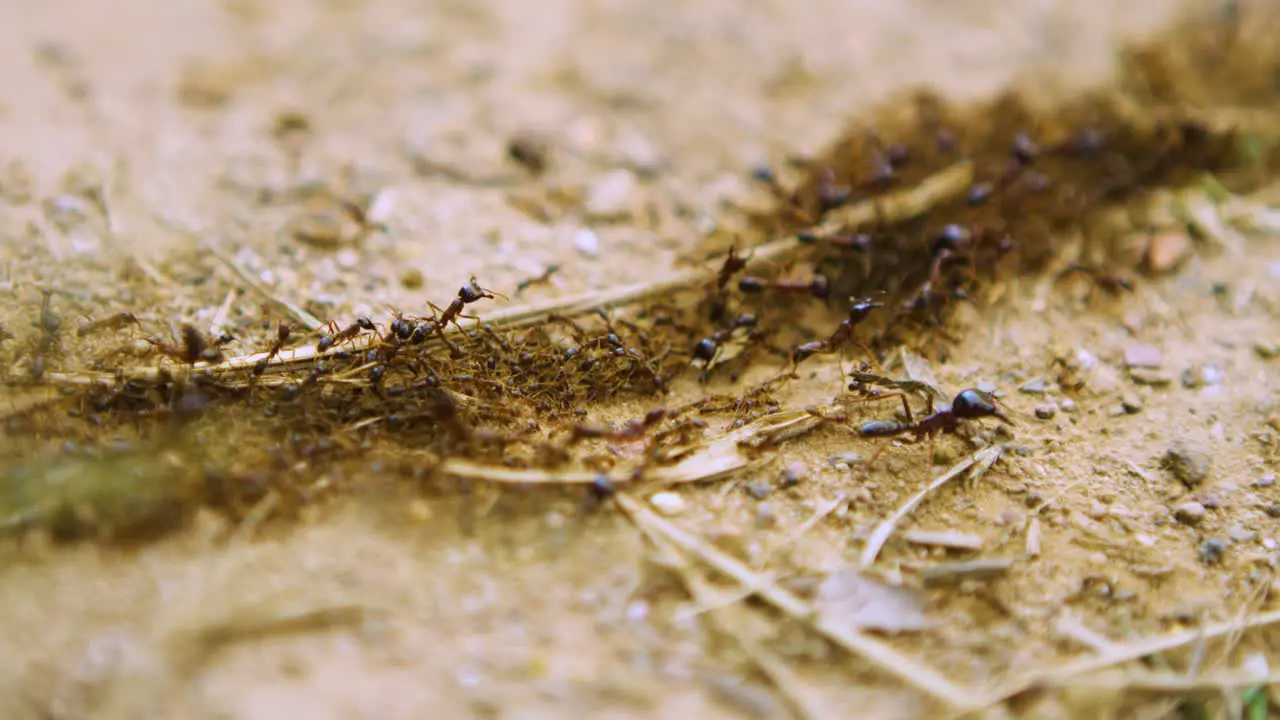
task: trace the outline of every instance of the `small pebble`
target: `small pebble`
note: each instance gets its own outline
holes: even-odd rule
[[[632,172],[625,170],[617,170],[609,173],[592,185],[588,192],[584,210],[589,218],[601,220],[614,220],[628,215],[637,189],[637,182]]]
[[[547,169],[550,152],[550,147],[546,139],[541,134],[526,130],[516,133],[507,141],[507,157],[527,170],[534,175],[540,175]]]
[[[1174,518],[1179,522],[1186,525],[1197,525],[1203,520],[1206,514],[1206,508],[1201,503],[1195,502],[1188,502],[1177,507],[1174,511]]]
[[[1026,394],[1035,394],[1037,395],[1044,394],[1047,388],[1047,383],[1045,380],[1037,378],[1026,383],[1019,388],[1019,391]]]
[[[656,493],[649,499],[651,505],[660,513],[667,516],[672,516],[680,514],[685,508],[685,502],[677,493],[668,491]]]
[[[1137,414],[1143,409],[1144,404],[1141,398],[1137,395],[1127,391],[1122,397],[1120,406],[1125,414]]]
[[[350,248],[346,248],[341,250],[337,253],[335,258],[338,265],[343,268],[349,270],[358,267],[360,263],[360,257],[356,250]]]
[[[760,480],[747,482],[744,486],[745,491],[750,497],[758,501],[763,500],[769,495],[772,490],[772,486],[768,481]]]
[[[1201,370],[1201,379],[1204,385],[1211,387],[1221,385],[1225,378],[1225,371],[1221,368],[1215,365],[1205,365]]]
[[[1168,375],[1162,372],[1154,370],[1141,368],[1131,368],[1129,371],[1130,379],[1136,383],[1143,385],[1161,387],[1172,384],[1172,378]]]
[[[786,464],[782,472],[780,478],[779,487],[784,489],[796,486],[806,478],[808,473],[807,467],[802,462],[794,462]]]
[[[1166,273],[1174,269],[1184,261],[1191,254],[1192,248],[1191,240],[1185,233],[1173,232],[1156,234],[1149,239],[1145,255],[1146,269],[1153,274],[1161,274]]]
[[[1192,366],[1183,370],[1180,377],[1182,386],[1188,389],[1195,389],[1203,386],[1203,380],[1201,368],[1197,366]]]
[[[423,274],[418,268],[408,268],[401,273],[400,282],[404,288],[412,290],[421,288],[425,281]]]
[[[1257,532],[1249,530],[1241,525],[1232,525],[1227,531],[1227,536],[1236,543],[1247,543],[1256,540],[1258,536]]]
[[[1175,441],[1160,459],[1160,465],[1178,480],[1188,487],[1194,487],[1202,483],[1208,477],[1211,467],[1211,458],[1207,451],[1195,443],[1184,439],[1180,439]]]
[[[1255,352],[1261,359],[1268,360],[1280,357],[1280,342],[1269,340],[1262,340],[1254,343],[1253,348]]]
[[[661,155],[652,141],[647,136],[635,131],[625,133],[615,141],[614,149],[629,166],[642,176],[649,176],[655,174],[660,170],[663,163]]]
[[[1053,418],[1057,411],[1057,407],[1051,403],[1043,403],[1037,405],[1034,410],[1034,413],[1037,418],[1044,420],[1048,420]]]
[[[763,502],[756,507],[755,524],[757,528],[762,529],[770,528],[776,525],[777,519],[772,506],[769,503]]]
[[[580,253],[588,257],[595,257],[599,254],[600,248],[600,244],[599,239],[596,233],[590,229],[584,228],[577,231],[574,235],[573,241],[576,248]]]
[[[1277,477],[1275,473],[1266,473],[1256,481],[1255,485],[1260,488],[1270,487],[1274,485],[1276,482]]]
[[[1217,564],[1222,560],[1230,546],[1230,542],[1224,539],[1218,538],[1210,538],[1201,543],[1199,547],[1200,554],[1203,561],[1208,564]]]
[[[1126,348],[1124,355],[1124,360],[1127,367],[1155,368],[1160,366],[1162,362],[1162,352],[1157,348],[1149,345],[1135,344]]]
[[[1075,401],[1069,398],[1065,398],[1058,403],[1060,410],[1066,413],[1074,413],[1077,409],[1077,405]]]
[[[831,456],[828,461],[833,467],[840,465],[844,465],[844,470],[846,470],[851,466],[860,462],[862,459],[860,454],[853,452],[847,452]]]

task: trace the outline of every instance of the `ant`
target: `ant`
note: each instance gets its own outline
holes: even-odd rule
[[[324,352],[335,345],[344,342],[353,338],[363,330],[376,332],[376,327],[370,319],[362,316],[346,328],[339,331],[332,322],[329,326],[332,332],[321,337],[317,345],[317,352]]]
[[[857,183],[856,187],[860,190],[878,191],[890,188],[898,181],[895,175],[896,170],[906,165],[909,160],[909,151],[905,146],[897,144],[886,146],[876,132],[869,132],[867,140],[871,148],[873,171],[868,178]]]
[[[54,350],[59,341],[58,334],[62,324],[61,319],[52,312],[51,303],[53,290],[43,289],[42,294],[41,308],[38,320],[32,322],[33,326],[40,329],[41,336],[32,359],[31,373],[37,380],[42,377],[45,370],[45,356],[50,350]]]
[[[574,427],[567,444],[572,445],[583,439],[591,439],[604,438],[617,441],[630,441],[637,440],[643,437],[651,427],[676,414],[663,408],[657,408],[647,412],[643,418],[630,420],[617,430],[596,426],[579,425]]]
[[[724,319],[727,309],[727,301],[724,295],[724,290],[733,275],[745,269],[751,258],[750,254],[744,257],[737,254],[737,245],[731,246],[718,272],[715,281],[715,291],[710,300],[709,315],[712,322],[718,324]]]
[[[883,307],[883,303],[870,298],[863,298],[852,303],[846,318],[827,339],[805,343],[795,348],[792,354],[793,365],[798,366],[800,362],[815,354],[826,354],[834,352],[843,344],[852,338],[856,327],[864,321],[874,309]]]
[[[733,275],[745,269],[751,258],[750,254],[744,257],[737,254],[737,246],[733,245],[730,249],[718,273],[716,281],[716,287],[718,291],[723,291],[726,286]]]
[[[496,292],[478,286],[476,277],[472,276],[467,284],[460,288],[455,299],[442,311],[435,305],[428,303],[433,310],[441,313],[440,318],[434,322],[434,329],[443,339],[444,335],[444,328],[451,322],[462,329],[457,320],[465,306],[483,299],[493,299],[500,296]]]
[[[820,213],[826,213],[844,206],[851,200],[854,191],[848,185],[838,185],[835,171],[829,167],[823,167],[818,170],[816,192],[819,204]]]
[[[830,280],[824,275],[815,273],[811,279],[780,279],[771,281],[752,276],[745,276],[739,282],[739,290],[744,293],[754,294],[763,292],[766,288],[778,291],[793,292],[797,291],[810,293],[816,298],[826,300],[830,295]]]
[[[833,248],[865,253],[871,251],[874,245],[874,237],[868,233],[838,234],[820,236],[811,231],[802,231],[797,234],[797,241],[803,244],[810,245],[822,244]]]
[[[141,326],[134,314],[127,312],[120,312],[97,320],[87,320],[80,323],[77,329],[77,337],[84,337],[101,331],[118,329],[130,324]]]
[[[752,328],[757,327],[758,319],[754,314],[744,313],[737,317],[731,327],[719,330],[698,342],[692,352],[694,365],[702,369],[704,378],[709,371],[715,366],[730,359],[742,351],[735,352],[729,357],[725,357],[731,352],[727,346],[728,341],[749,334]]]
[[[262,375],[273,358],[278,356],[291,335],[292,329],[290,325],[284,322],[279,322],[277,329],[276,337],[271,346],[268,350],[266,356],[256,363],[253,372],[254,377]]]
[[[914,418],[907,401],[907,394],[901,391],[879,394],[869,399],[880,400],[896,397],[901,397],[906,418],[905,422],[890,420],[875,420],[863,424],[858,431],[861,436],[873,438],[895,437],[907,434],[915,435],[912,439],[904,442],[915,444],[927,439],[929,443],[929,458],[933,458],[933,445],[936,435],[954,432],[962,420],[975,420],[992,417],[1008,425],[1014,425],[1013,420],[999,408],[993,395],[975,388],[961,390],[950,402],[935,409],[932,393],[926,394],[926,415],[918,419]],[[868,468],[888,446],[884,445],[878,450],[866,464]]]
[[[1100,288],[1109,294],[1115,296],[1125,292],[1133,292],[1134,286],[1132,280],[1122,275],[1109,273],[1099,268],[1094,268],[1081,263],[1074,263],[1061,270],[1057,279],[1062,280],[1077,275],[1083,275],[1091,280]]]
[[[187,364],[192,365],[199,361],[211,363],[221,362],[224,358],[220,348],[230,341],[231,337],[225,333],[211,343],[195,328],[189,324],[183,322],[179,327],[180,335],[182,342],[180,346],[175,346],[149,337],[147,341],[161,354]]]

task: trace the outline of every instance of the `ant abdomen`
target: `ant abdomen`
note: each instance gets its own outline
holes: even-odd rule
[[[860,435],[867,437],[886,437],[900,434],[904,431],[905,427],[898,422],[886,420],[876,420],[865,423],[859,430]]]

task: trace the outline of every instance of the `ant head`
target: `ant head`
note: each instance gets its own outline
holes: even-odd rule
[[[993,396],[980,390],[971,388],[960,392],[955,398],[952,404],[952,409],[956,417],[962,419],[977,419],[987,417],[994,417],[1003,422],[1012,425],[1013,421],[999,408]]]

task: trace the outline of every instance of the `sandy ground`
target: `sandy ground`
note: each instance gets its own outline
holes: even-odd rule
[[[505,289],[557,262],[556,282],[528,297],[644,279],[686,257],[707,218],[733,223],[724,203],[754,199],[745,177],[754,163],[822,149],[856,113],[912,83],[929,82],[962,100],[1030,81],[1049,95],[1106,79],[1114,43],[1163,26],[1175,2],[872,2],[437,2],[426,12],[410,1],[10,2],[0,8],[0,50],[8,91],[0,103],[7,193],[20,166],[38,198],[56,195],[70,173],[113,174],[119,241],[26,233],[27,217],[16,210],[2,219],[5,305],[28,315],[40,297],[31,282],[55,283],[74,264],[78,305],[88,314],[126,309],[157,319],[193,313],[206,322],[236,282],[182,284],[197,263],[193,240],[155,221],[156,212],[235,243],[241,262],[327,320],[448,296],[468,274]],[[298,527],[273,529],[249,545],[212,544],[210,526],[129,554],[91,548],[6,554],[0,574],[0,706],[5,717],[279,717],[282,712],[309,717],[770,717],[782,712],[777,696],[666,587],[634,528],[614,514],[577,517],[578,500],[503,493],[472,537],[460,535],[449,502],[371,496],[317,507]],[[994,383],[1020,418],[1018,451],[971,490],[949,489],[912,516],[908,528],[962,530],[981,539],[983,556],[1017,557],[1013,572],[996,584],[928,596],[927,614],[950,621],[898,644],[962,683],[984,682],[1022,666],[1059,663],[1125,639],[1228,618],[1256,605],[1269,586],[1278,523],[1265,511],[1280,500],[1275,484],[1275,368],[1253,346],[1280,337],[1280,251],[1260,241],[1243,256],[1214,251],[1118,300],[1069,283],[1048,295],[1037,281],[1012,286],[992,314],[966,318],[965,340],[936,372],[944,389]],[[811,469],[802,486],[768,498],[777,525],[758,529],[759,503],[736,486],[688,489],[681,526],[724,540],[752,563],[802,580],[855,560],[868,530],[924,481],[923,449],[896,449],[869,484],[826,461],[854,441],[826,430],[786,451]],[[928,708],[897,684],[804,633],[735,608],[723,612],[787,659],[823,717],[916,717]],[[575,246],[580,217],[535,221],[506,200],[532,183],[504,160],[504,142],[518,131],[543,132],[553,150],[550,182],[587,187],[620,168],[635,176],[634,203],[656,207],[654,222],[600,227],[595,255]],[[244,216],[245,187],[279,187],[299,177],[336,177],[380,195],[387,232],[330,250],[289,241],[272,212]],[[317,607],[366,608],[360,619],[340,610],[307,632],[232,644],[212,657],[185,658],[186,634],[232,616],[309,612]],[[1188,491],[1158,461],[1180,435],[1213,459],[1207,481]],[[284,111],[306,115],[315,131],[293,168],[270,131]],[[1123,371],[1125,349],[1138,343],[1158,348],[1167,385],[1137,385]],[[415,169],[414,158],[464,170],[474,178],[516,175],[514,190]],[[1057,358],[1080,366],[1088,386],[1064,409]],[[830,394],[840,383],[833,362],[800,383],[795,396]],[[856,499],[848,511],[794,535],[821,504],[843,492]],[[943,554],[892,542],[885,552],[906,565]],[[1221,564],[1204,564],[1200,544],[1211,537],[1232,541]],[[1174,521],[1172,509],[1196,500],[1205,514],[1195,525]],[[1037,377],[1048,382],[1044,397],[1015,391]],[[1038,557],[1025,552],[1030,527],[1041,533]],[[255,317],[264,311],[248,297],[233,312]],[[1029,715],[1067,712],[1047,702]]]

